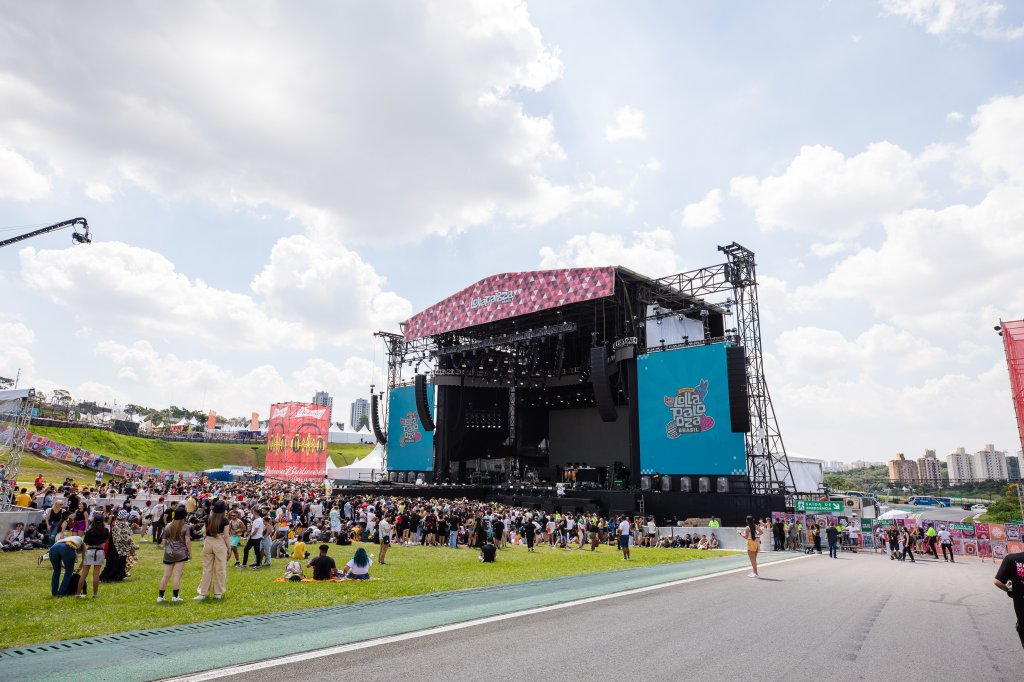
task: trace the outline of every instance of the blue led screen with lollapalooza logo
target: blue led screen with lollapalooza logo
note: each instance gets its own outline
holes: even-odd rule
[[[742,475],[746,473],[746,463],[744,433],[733,433],[731,428],[725,343],[652,353],[639,356],[637,363],[639,412],[640,460],[641,474]]]
[[[432,471],[434,462],[434,432],[425,430],[419,419],[415,397],[415,386],[403,386],[391,390],[388,409],[387,452],[387,465],[389,470],[398,471]],[[434,386],[427,384],[427,397],[428,405],[432,414],[434,405]]]

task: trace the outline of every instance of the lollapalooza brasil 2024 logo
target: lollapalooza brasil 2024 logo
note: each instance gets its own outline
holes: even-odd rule
[[[418,428],[418,417],[416,413],[408,411],[407,415],[399,420],[402,427],[402,434],[398,445],[401,447],[421,441],[422,435]]]
[[[715,419],[707,415],[706,398],[709,387],[709,381],[702,378],[696,387],[684,387],[677,390],[676,396],[664,396],[664,404],[671,410],[672,418],[666,425],[666,434],[669,439],[674,439],[684,434],[702,433],[710,430],[715,424]]]

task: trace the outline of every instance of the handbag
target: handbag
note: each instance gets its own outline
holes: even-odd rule
[[[176,563],[188,560],[188,548],[183,540],[178,541],[168,539],[165,546],[163,559],[164,563]]]

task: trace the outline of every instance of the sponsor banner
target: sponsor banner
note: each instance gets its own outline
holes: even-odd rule
[[[998,542],[1005,542],[1006,539],[1005,528],[1003,524],[990,524],[989,527],[990,539],[993,543]]]
[[[640,355],[637,362],[639,411],[640,465],[642,474],[698,474],[743,475],[747,472],[744,434],[731,432],[725,344],[715,344]]]
[[[990,528],[989,524],[985,523],[975,523],[974,526],[975,531],[975,535],[978,540],[990,540]]]
[[[1001,322],[1001,331],[1007,363],[1013,400],[1021,442],[1024,443],[1024,320]]]
[[[296,482],[321,482],[325,476],[329,425],[329,409],[325,406],[294,402],[271,405],[266,448],[265,477]]]
[[[994,541],[990,542],[991,554],[994,559],[1000,560],[1006,556],[1007,552],[1007,544],[1004,542]]]
[[[1004,524],[1006,540],[1009,541],[1021,541],[1022,536],[1021,532],[1022,526],[1019,524],[1009,524]]]
[[[614,292],[615,267],[595,267],[540,271],[503,273],[486,278],[417,314],[402,324],[406,340],[412,340],[562,306],[573,303],[612,296]]]
[[[209,431],[215,430],[217,421],[216,422],[217,412],[211,409],[208,416],[207,429]]]
[[[393,389],[390,394],[388,408],[387,445],[387,468],[392,471],[432,471],[434,463],[434,432],[425,430],[419,418],[415,400],[415,386],[404,386]],[[434,404],[434,386],[427,384],[427,397],[429,409],[433,412]]]
[[[259,431],[259,413],[255,412],[251,412],[251,420],[249,428],[250,432],[255,432]]]

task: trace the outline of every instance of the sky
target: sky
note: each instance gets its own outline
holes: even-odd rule
[[[412,1],[285,3],[8,2],[0,19],[0,239],[79,215],[88,219],[95,242],[74,247],[66,230],[0,249],[0,374],[47,392],[64,387],[76,398],[161,407],[172,404],[236,417],[325,389],[335,396],[335,419],[347,420],[349,402],[383,383],[383,352],[372,336],[483,277],[504,271],[619,264],[655,278],[720,262],[715,246],[736,241],[756,252],[767,380],[788,453],[830,460],[886,460],[898,452],[1020,449],[997,320],[1024,318],[1024,5],[977,0],[883,0],[877,3],[805,2]]]

